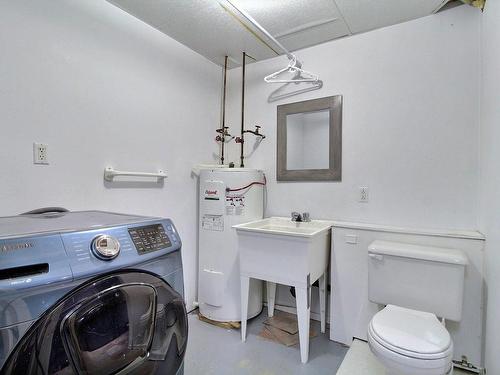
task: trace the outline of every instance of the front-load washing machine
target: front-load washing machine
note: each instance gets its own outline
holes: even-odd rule
[[[181,241],[174,225],[169,219],[136,216],[96,211],[75,212],[41,211],[30,214],[0,218],[0,374],[56,375],[75,374],[182,374],[188,331],[186,310],[183,298],[183,278],[181,258]]]

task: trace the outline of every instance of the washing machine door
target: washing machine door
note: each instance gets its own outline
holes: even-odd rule
[[[186,348],[188,331],[186,310],[182,297],[163,280],[155,275],[139,271],[122,271],[92,279],[64,297],[38,320],[18,343],[1,370],[1,374],[34,374],[38,375],[95,374],[103,375],[112,374],[176,374],[180,373]]]

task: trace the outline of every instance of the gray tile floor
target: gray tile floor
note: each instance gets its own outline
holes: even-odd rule
[[[185,375],[232,375],[236,374],[257,375],[290,375],[299,374],[330,375],[335,374],[347,352],[348,348],[340,344],[330,341],[327,334],[320,334],[316,337],[311,339],[310,346],[309,362],[301,365],[299,347],[288,347],[262,339],[258,335],[268,312],[264,310],[259,316],[249,321],[247,341],[242,344],[239,330],[227,330],[199,321],[196,312],[189,315],[189,338],[185,362]],[[319,332],[319,322],[312,321],[313,327]]]

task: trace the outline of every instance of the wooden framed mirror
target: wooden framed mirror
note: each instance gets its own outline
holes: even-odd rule
[[[277,181],[341,181],[342,147],[342,95],[327,97],[281,105],[277,106]]]

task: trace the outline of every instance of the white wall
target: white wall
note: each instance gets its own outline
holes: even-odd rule
[[[500,285],[500,197],[499,193],[500,179],[500,149],[499,145],[500,135],[500,27],[500,0],[489,0],[482,16],[482,29],[481,38],[482,44],[481,59],[482,63],[481,92],[481,152],[480,156],[481,162],[480,197],[481,197],[480,228],[486,235],[486,278],[488,301],[486,329],[486,367],[489,374],[500,374],[500,363],[498,359],[498,350],[500,346],[500,295],[499,291]]]
[[[182,235],[187,299],[189,307],[196,296],[197,255],[196,182],[189,173],[193,164],[209,160],[216,149],[210,141],[219,122],[220,68],[187,48],[103,0],[87,0],[83,1],[18,0],[0,2],[0,114],[0,216],[15,214],[38,207],[56,205],[74,210],[95,209],[171,217]],[[169,177],[161,189],[148,184],[120,184],[118,188],[103,183],[103,169],[109,165],[122,169],[152,171],[164,167]],[[32,141],[49,143],[50,166],[36,166],[32,164]]]
[[[268,176],[268,201],[266,215],[289,215],[291,211],[310,211],[312,218],[335,218],[387,224],[450,228],[476,228],[478,168],[479,65],[479,14],[471,7],[462,6],[439,14],[359,35],[334,41],[296,52],[306,69],[318,74],[324,82],[323,89],[269,104],[266,97],[278,86],[264,84],[263,76],[284,67],[286,59],[282,57],[247,65],[246,126],[262,125],[266,138],[246,162],[246,166],[264,168]],[[276,105],[338,94],[343,95],[343,170],[341,183],[276,183]],[[240,85],[241,69],[229,72],[229,122],[232,133],[237,133],[240,125]],[[368,186],[370,190],[370,203],[358,203],[358,186]],[[229,160],[237,162],[239,151],[234,143],[229,150]],[[250,134],[246,138],[246,155],[253,151],[253,139]]]

